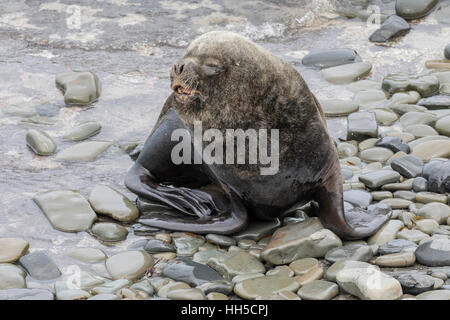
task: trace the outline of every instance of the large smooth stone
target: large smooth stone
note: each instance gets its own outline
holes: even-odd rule
[[[327,270],[325,274],[326,279],[331,281],[336,282],[336,276],[338,272],[345,269],[358,268],[374,268],[379,269],[379,267],[365,262],[349,260],[340,260],[331,265]]]
[[[448,205],[436,202],[426,204],[416,212],[417,215],[427,219],[431,219],[435,220],[438,224],[445,224],[447,220],[450,216],[450,208]]]
[[[26,286],[25,280],[26,272],[22,269],[13,264],[6,263],[4,264],[0,264],[0,290],[12,289],[19,288],[25,288]]]
[[[24,256],[19,260],[20,264],[24,267],[31,277],[37,280],[50,280],[55,279],[61,276],[61,273],[58,267],[48,255],[44,252],[40,251],[36,251]]]
[[[330,300],[339,294],[339,287],[335,283],[323,280],[315,280],[306,284],[299,289],[297,293],[303,300]]]
[[[352,92],[355,93],[366,90],[379,89],[381,88],[381,83],[371,80],[359,80],[361,81],[354,82],[348,85],[347,84],[347,89]]]
[[[348,129],[347,138],[348,140],[353,139],[363,139],[368,137],[372,137],[376,138],[378,134],[378,125],[376,121],[375,115],[371,112],[356,112],[348,115]]]
[[[249,299],[253,300],[259,296],[263,296],[269,294],[274,294],[283,291],[289,291],[293,292],[297,290],[299,286],[298,282],[292,277],[280,276],[263,276],[265,277],[260,277],[246,280],[239,282],[235,285],[234,290],[235,294],[244,299]]]
[[[177,300],[206,300],[206,297],[202,291],[196,288],[187,288],[189,289],[184,289],[172,290],[168,292],[167,297],[168,299]]]
[[[99,98],[101,91],[101,85],[97,76],[91,72],[78,72],[71,71],[57,75],[55,82],[58,89],[63,93],[65,105],[86,105],[95,102]]]
[[[318,69],[333,67],[352,63],[357,62],[362,60],[354,49],[332,49],[322,51],[312,52],[306,55],[302,60],[302,64],[307,67]]]
[[[415,76],[401,73],[399,74],[391,74],[385,77],[382,83],[382,88],[391,95],[395,93],[401,92],[416,91],[423,97],[427,97],[433,95],[439,91],[439,81],[436,76],[430,75],[421,75]]]
[[[250,221],[249,225],[246,229],[241,231],[233,236],[237,241],[244,239],[248,239],[258,241],[264,237],[272,234],[274,230],[281,226],[281,222],[279,219],[275,219],[271,221]]]
[[[345,100],[331,99],[329,100],[320,100],[320,105],[326,116],[344,116],[354,112],[358,111],[359,108],[357,104],[350,100]]]
[[[432,290],[420,294],[416,296],[416,299],[419,300],[450,300],[450,290]]]
[[[379,247],[378,252],[381,255],[387,255],[401,252],[403,250],[412,248],[411,251],[419,246],[415,243],[411,241],[403,239],[395,239],[393,240],[388,242],[384,244]]]
[[[390,159],[394,154],[392,151],[386,148],[382,147],[373,147],[375,148],[370,148],[360,152],[360,158],[363,160],[370,162],[379,162],[383,163]]]
[[[397,137],[390,136],[386,136],[376,142],[375,146],[386,148],[390,150],[395,153],[402,151],[408,154],[410,150],[409,146],[401,139]]]
[[[328,82],[336,84],[342,84],[347,83],[358,80],[369,74],[372,68],[372,64],[368,62],[358,62],[349,64],[323,69],[321,72],[323,76]]]
[[[420,100],[421,96],[417,91],[408,91],[406,92],[400,92],[394,93],[387,104],[387,108],[392,108],[400,104],[415,104]],[[426,107],[425,110],[427,110]]]
[[[422,160],[417,157],[413,155],[407,155],[402,157],[394,159],[391,163],[391,168],[399,173],[403,176],[407,178],[414,178],[421,174],[423,168],[423,164]]]
[[[96,248],[75,248],[67,255],[70,257],[77,260],[87,263],[97,263],[103,261],[107,258],[106,254],[101,250]]]
[[[204,265],[185,258],[179,258],[169,262],[164,268],[162,275],[166,277],[170,278],[176,281],[184,282],[192,286],[199,286],[209,282],[219,280],[223,280],[220,274],[213,269],[209,267]]]
[[[336,276],[336,279],[340,287],[351,294],[365,300],[395,300],[400,298],[403,294],[400,282],[394,278],[374,268],[352,268],[339,271]]]
[[[399,220],[390,220],[384,225],[372,236],[368,239],[368,243],[369,245],[376,244],[380,246],[391,241],[395,239],[398,231],[404,226],[404,223]]]
[[[417,258],[418,262],[424,265],[433,267],[444,266],[450,266],[450,239],[438,238],[439,239],[434,239],[421,244],[417,249],[415,253]]]
[[[127,198],[122,194],[110,187],[105,185],[97,185],[92,191],[88,199],[94,211],[100,214],[104,214],[111,217],[116,220],[124,222],[128,222],[137,219],[139,215],[139,211],[135,205]]]
[[[192,256],[198,251],[199,247],[203,245],[205,241],[202,237],[196,236],[192,236],[188,234],[180,233],[180,234],[173,238],[174,243],[177,251],[177,256]]]
[[[89,121],[80,124],[74,127],[68,132],[64,135],[64,139],[74,141],[79,141],[84,140],[97,134],[101,131],[101,125],[97,122],[93,121]]]
[[[430,141],[422,143],[416,146],[413,150],[411,154],[421,159],[422,161],[427,162],[435,158],[446,158],[450,157],[450,140],[433,140],[435,141]]]
[[[435,126],[435,128],[441,135],[450,136],[450,115],[439,119],[436,123]]]
[[[405,114],[409,112],[423,112],[428,110],[428,109],[422,106],[417,105],[413,104],[408,104],[400,103],[402,104],[397,104],[391,107],[392,110],[398,114],[401,115]]]
[[[236,240],[233,238],[227,236],[215,234],[207,234],[205,237],[206,240],[211,243],[216,244],[220,246],[227,247],[234,245],[236,245]]]
[[[85,141],[87,142],[82,142],[67,148],[59,152],[56,156],[55,160],[66,161],[81,161],[90,162],[95,160],[112,145],[112,142],[104,141]]]
[[[367,208],[370,204],[372,201],[372,195],[368,192],[364,190],[348,190],[343,193],[343,195],[344,201],[348,202],[357,207],[363,208]]]
[[[414,272],[412,273],[405,273],[397,275],[393,275],[401,284],[404,293],[410,294],[417,295],[422,293],[433,289],[435,282],[433,277],[418,273]]]
[[[424,124],[433,126],[436,122],[438,118],[438,117],[434,115],[429,113],[412,111],[404,114],[400,117],[400,123],[405,127],[416,124]]]
[[[50,191],[38,194],[33,197],[33,200],[45,214],[55,228],[61,231],[70,232],[74,232],[83,231],[89,229],[97,217],[86,199],[82,195],[75,191],[67,190],[59,190],[57,191]]]
[[[120,241],[125,240],[128,234],[128,230],[124,227],[118,224],[114,223],[105,222],[101,222],[95,224],[92,228],[92,233],[102,241],[111,242]]]
[[[450,107],[450,96],[448,95],[435,95],[435,96],[424,98],[420,100],[417,104],[431,110],[438,109],[446,109]]]
[[[405,228],[397,233],[397,238],[402,239],[408,240],[413,242],[418,243],[423,240],[429,238],[429,236],[421,231],[416,229],[412,230],[407,229]]]
[[[360,181],[369,188],[374,189],[384,185],[398,181],[400,179],[400,175],[397,171],[383,169],[381,170],[374,171],[361,175],[359,178]]]
[[[404,132],[410,133],[414,135],[417,139],[422,137],[438,135],[438,133],[435,129],[428,125],[421,124],[417,124],[415,125],[411,125],[404,128]]]
[[[330,262],[334,263],[338,261],[345,260],[361,261],[366,262],[370,260],[373,256],[373,252],[370,246],[359,244],[348,244],[350,245],[345,245],[341,247],[335,248],[327,252],[325,259]]]
[[[144,251],[126,251],[117,254],[109,258],[105,261],[106,268],[114,280],[121,279],[135,280],[141,277],[145,274],[148,269],[154,265],[154,260],[149,254]]]
[[[38,155],[45,156],[53,154],[57,148],[56,142],[45,132],[40,130],[34,129],[30,129],[26,135],[26,140],[27,146],[31,148],[32,151]]]
[[[377,123],[381,125],[388,126],[392,125],[394,122],[398,120],[398,115],[394,112],[390,110],[382,108],[371,109],[375,114],[375,115]]]
[[[0,263],[10,263],[15,262],[22,256],[26,253],[29,247],[29,242],[21,238],[0,238]]]
[[[42,289],[29,289],[21,288],[19,289],[14,289],[0,290],[0,301],[3,300],[52,300],[54,299],[53,295],[50,291]]]
[[[374,263],[379,266],[384,267],[405,267],[414,265],[416,258],[413,252],[410,252],[406,251],[404,252],[394,253],[380,256],[375,259]]]
[[[145,251],[151,254],[159,253],[164,252],[175,252],[176,250],[175,246],[173,244],[159,240],[155,239],[151,239],[146,242],[146,243],[144,247],[143,247]]]
[[[263,264],[256,258],[248,253],[244,251],[233,251],[222,255],[209,258],[207,264],[212,268],[225,277],[230,279],[238,275],[254,273],[265,273],[265,268]]]
[[[342,243],[338,236],[328,229],[325,229],[318,218],[312,218],[302,222],[288,225],[277,230],[273,235],[271,240],[267,246],[262,250],[261,255],[264,260],[276,265],[286,264],[298,259],[309,257],[324,257],[327,252],[334,248],[342,246]]]
[[[409,24],[402,18],[395,15],[391,15],[381,26],[381,27],[372,34],[369,39],[371,42],[375,42],[379,43],[388,41],[405,34],[410,30]]]
[[[356,93],[353,99],[353,102],[361,108],[364,109],[370,109],[382,106],[383,103],[386,99],[386,95],[384,91],[379,89],[373,89],[369,90],[366,90]]]
[[[395,8],[397,15],[407,20],[416,19],[426,16],[435,6],[438,2],[438,0],[397,0]]]

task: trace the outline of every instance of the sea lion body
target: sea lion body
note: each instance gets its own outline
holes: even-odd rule
[[[245,38],[230,32],[211,32],[201,36],[191,44],[182,60],[174,64],[171,74],[171,84],[174,91],[167,100],[156,124],[134,166],[127,175],[126,184],[129,189],[145,199],[160,201],[184,213],[174,217],[155,214],[142,222],[156,227],[200,233],[232,234],[244,228],[248,222],[248,214],[253,218],[270,220],[280,218],[292,208],[311,200],[318,202],[320,219],[325,226],[345,238],[352,239],[363,238],[375,232],[390,216],[371,211],[370,216],[361,209],[361,218],[354,214],[354,226],[344,216],[340,167],[336,150],[328,133],[325,119],[319,104],[300,75],[292,66]],[[228,129],[254,130],[258,132],[278,130],[278,166],[275,173],[261,175],[261,165],[250,162],[229,164],[218,163],[206,164],[174,164],[171,152],[177,143],[171,138],[176,129],[188,130],[191,137],[195,137],[195,125],[200,121],[203,131],[214,129],[226,138]],[[250,142],[245,144],[245,153],[249,159],[252,150]],[[197,149],[193,140],[191,156],[194,160]],[[219,192],[206,186],[212,183],[219,187]],[[204,140],[201,147],[206,147],[209,142]]]

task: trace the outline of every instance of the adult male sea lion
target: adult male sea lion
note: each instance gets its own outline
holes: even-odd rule
[[[173,65],[171,73],[171,87],[173,92],[167,99],[156,124],[134,165],[126,177],[126,186],[140,197],[161,202],[177,210],[180,214],[164,215],[155,211],[141,220],[144,224],[165,229],[204,233],[232,234],[245,227],[248,219],[247,212],[254,218],[268,220],[282,217],[289,209],[313,199],[319,204],[319,216],[324,226],[344,238],[351,239],[364,238],[374,233],[390,216],[377,207],[367,210],[353,209],[346,220],[343,207],[342,182],[337,153],[328,133],[324,116],[319,104],[298,72],[290,65],[242,36],[228,32],[210,32],[201,36],[191,43],[182,59]],[[279,129],[279,167],[277,173],[270,175],[262,175],[258,164],[174,164],[170,155],[178,142],[171,139],[174,130],[185,129],[194,137],[194,121],[201,121],[204,130],[217,129],[226,135],[226,129],[256,129]],[[192,159],[197,150],[192,142]],[[244,151],[249,155],[249,143]],[[208,187],[212,183],[216,184],[215,188]]]

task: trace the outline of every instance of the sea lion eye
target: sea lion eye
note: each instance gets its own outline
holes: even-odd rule
[[[226,70],[225,69],[224,67],[218,64],[206,64],[202,66],[202,70],[206,76],[214,76],[219,74]]]

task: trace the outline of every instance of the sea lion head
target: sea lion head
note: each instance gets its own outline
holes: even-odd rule
[[[186,120],[206,120],[210,125],[219,128],[223,125],[247,127],[244,122],[249,120],[247,115],[251,112],[253,125],[259,119],[267,119],[266,112],[272,112],[275,105],[297,99],[299,93],[305,85],[303,80],[295,69],[268,51],[242,36],[231,32],[214,31],[202,35],[190,44],[184,56],[173,65],[171,72],[171,87],[174,92],[175,108]]]

